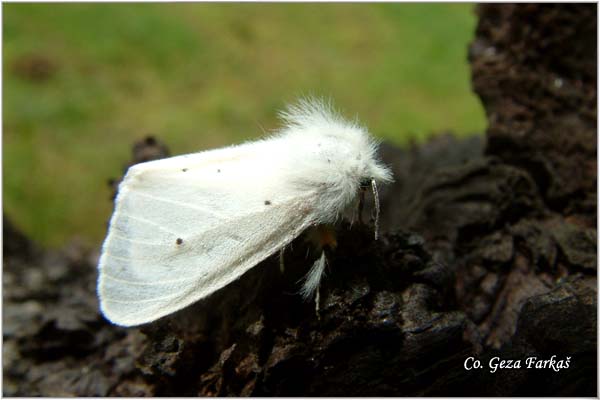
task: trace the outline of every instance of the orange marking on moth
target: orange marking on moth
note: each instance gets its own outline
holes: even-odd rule
[[[334,229],[328,226],[324,225],[320,225],[316,227],[316,233],[315,237],[317,242],[317,245],[321,248],[330,247],[328,248],[333,249],[337,246],[337,242]]]

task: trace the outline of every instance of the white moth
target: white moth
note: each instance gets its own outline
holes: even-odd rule
[[[131,326],[149,322],[181,309],[229,284],[250,269],[288,244],[309,227],[333,222],[350,206],[356,203],[357,196],[366,183],[373,185],[375,195],[375,183],[392,181],[391,171],[377,160],[377,142],[357,123],[346,121],[327,104],[317,100],[302,100],[280,114],[285,124],[275,136],[245,144],[137,164],[130,168],[119,187],[115,208],[99,262],[98,294],[102,312],[106,318],[117,325]],[[324,253],[315,263],[307,276],[302,293],[309,297],[318,286],[326,265]]]

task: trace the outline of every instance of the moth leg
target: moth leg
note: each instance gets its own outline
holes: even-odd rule
[[[320,287],[317,287],[316,291],[315,300],[315,312],[318,320],[321,320],[319,311],[320,309]]]
[[[306,301],[315,295],[315,311],[318,319],[320,319],[320,284],[325,275],[325,271],[328,264],[328,255],[337,245],[334,228],[324,225],[317,225],[311,232],[310,238],[314,245],[321,250],[321,255],[313,264],[311,268],[304,278],[304,282],[300,292]]]
[[[284,262],[284,253],[285,247],[282,247],[279,252],[279,265],[280,271],[283,275],[285,267]]]
[[[362,225],[364,223],[362,215],[363,215],[363,212],[365,200],[365,196],[366,190],[361,186],[358,199],[358,205],[357,209],[358,217],[358,223]]]

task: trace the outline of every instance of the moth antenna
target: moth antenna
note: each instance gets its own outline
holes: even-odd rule
[[[371,179],[371,183],[374,199],[375,212],[374,221],[374,225],[375,233],[374,231],[375,240],[378,240],[379,221],[380,211],[380,206],[378,192],[375,179]]]

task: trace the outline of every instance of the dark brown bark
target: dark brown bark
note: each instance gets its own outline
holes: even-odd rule
[[[596,5],[479,5],[480,20],[470,52],[474,86],[485,106],[489,125],[485,140],[478,137],[460,140],[446,134],[406,151],[384,146],[384,159],[393,166],[397,183],[382,190],[383,224],[387,233],[376,243],[370,227],[342,224],[338,228],[338,247],[331,257],[329,273],[323,284],[320,318],[316,316],[313,304],[301,301],[297,282],[308,269],[307,246],[301,237],[287,253],[285,274],[280,273],[277,259],[267,260],[215,295],[174,315],[141,328],[125,329],[109,325],[98,313],[95,287],[97,253],[89,253],[74,244],[59,252],[40,251],[4,219],[4,395],[278,395],[432,396],[441,395],[533,395],[596,396],[597,263],[596,252]],[[166,147],[154,140],[137,145],[134,161],[167,155]],[[559,361],[570,357],[568,369],[526,369],[526,358],[550,359],[554,354]],[[487,365],[493,358],[521,360],[521,368],[490,372]],[[464,361],[472,355],[482,362],[484,369],[464,370]]]

